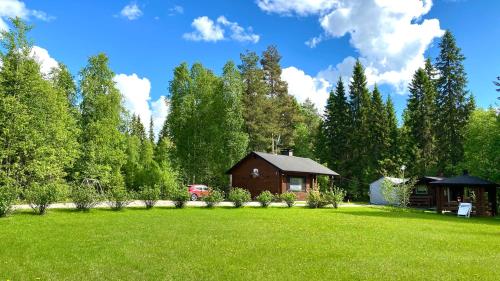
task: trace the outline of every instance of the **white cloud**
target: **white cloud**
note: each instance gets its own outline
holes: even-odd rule
[[[226,31],[230,34],[228,38],[239,42],[246,42],[257,43],[260,39],[260,35],[254,34],[251,27],[245,28],[241,27],[237,22],[232,22],[223,16],[218,17],[215,22],[206,16],[195,18],[191,24],[195,31],[183,34],[183,38],[187,40],[200,41],[215,42],[226,39],[225,35]]]
[[[32,16],[40,20],[44,21],[49,22],[55,19],[55,17],[47,14],[47,13],[44,12],[39,10],[32,10],[31,13]]]
[[[40,65],[40,69],[42,73],[42,74],[47,75],[49,74],[52,68],[56,68],[58,67],[58,63],[55,59],[50,56],[47,50],[41,47],[37,46],[33,46],[30,54]]]
[[[283,69],[282,73],[281,78],[288,83],[288,92],[292,95],[302,104],[306,99],[310,99],[316,106],[318,108],[319,112],[323,112],[327,100],[329,95],[329,91],[331,87],[331,83],[325,79],[317,76],[316,77],[312,77],[308,75],[303,71],[295,67],[291,66]]]
[[[198,41],[216,42],[224,39],[224,31],[220,25],[214,23],[214,21],[205,16],[194,19],[191,26],[196,30],[192,32],[183,34],[183,38],[187,40]]]
[[[336,5],[338,1],[326,0],[257,0],[258,7],[267,12],[278,13],[284,15],[291,15],[296,14],[302,16],[319,13],[326,10],[330,9]]]
[[[180,15],[184,13],[184,9],[183,7],[179,5],[177,5],[173,6],[173,7],[169,9],[169,16],[171,16]]]
[[[130,3],[123,8],[120,13],[121,16],[128,19],[129,20],[135,20],[142,16],[144,14],[136,3]]]
[[[26,6],[24,2],[17,0],[0,0],[0,31],[9,29],[6,21],[10,17],[19,17],[23,19],[29,19],[30,15],[41,20],[48,21],[55,19],[53,16],[48,16],[45,12],[36,10],[29,10]]]
[[[350,34],[350,44],[360,53],[360,58],[364,62],[369,83],[391,84],[399,90],[405,89],[414,71],[425,64],[424,53],[435,38],[442,36],[444,32],[440,27],[439,20],[435,19],[420,19],[429,12],[432,6],[432,0],[407,0],[403,1],[383,0],[307,0],[303,1],[287,0],[259,0],[257,3],[262,10],[285,15],[295,14],[300,15],[317,15],[324,33],[306,42],[312,48],[328,37],[335,38]]]
[[[162,127],[168,111],[165,102],[165,97],[161,96],[158,100],[152,102],[150,94],[151,86],[150,80],[145,77],[143,78],[138,77],[135,73],[131,75],[121,74],[116,75],[113,79],[116,84],[117,89],[121,92],[124,99],[124,106],[129,112],[139,116],[146,129],[149,129],[150,118],[153,117],[153,128],[156,136]]]

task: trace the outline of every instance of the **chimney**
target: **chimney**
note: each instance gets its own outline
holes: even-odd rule
[[[281,152],[282,155],[291,156],[293,156],[293,150],[291,149],[282,149]]]
[[[466,176],[470,175],[469,174],[468,170],[466,169],[463,170],[463,175]]]

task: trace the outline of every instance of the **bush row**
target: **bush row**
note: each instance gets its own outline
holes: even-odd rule
[[[127,206],[132,200],[132,198],[137,198],[144,202],[146,209],[153,208],[157,202],[161,197],[161,190],[159,186],[148,186],[140,188],[138,192],[130,192],[123,188],[118,188],[112,189],[106,192],[100,192],[93,186],[81,184],[73,187],[70,192],[69,197],[75,205],[76,209],[83,211],[88,211],[102,201],[106,200],[112,210],[120,210]],[[24,198],[37,214],[43,215],[51,204],[63,197],[62,187],[54,185],[33,185],[23,193]],[[311,208],[320,208],[329,205],[333,205],[336,209],[339,204],[344,199],[345,193],[342,189],[335,187],[326,192],[321,192],[314,190],[308,193],[307,200],[307,206]],[[264,191],[254,198],[264,208],[269,206],[271,202],[284,202],[289,207],[293,206],[297,198],[296,194],[292,192],[288,192],[273,195],[270,191]],[[8,215],[12,210],[12,206],[17,198],[18,193],[16,189],[5,187],[0,187],[0,217]],[[239,208],[251,200],[251,196],[248,190],[241,188],[231,188],[227,195],[227,200],[233,202],[235,207]],[[181,188],[172,191],[169,197],[173,201],[176,208],[183,208],[190,197],[189,193],[186,189]],[[203,200],[208,208],[212,208],[224,200],[225,195],[222,191],[216,190],[212,190]]]

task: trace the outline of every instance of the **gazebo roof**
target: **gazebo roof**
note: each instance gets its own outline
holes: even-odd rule
[[[500,185],[496,184],[496,183],[477,177],[466,174],[462,175],[435,181],[430,182],[431,185],[452,186],[456,186],[489,187],[496,187]]]

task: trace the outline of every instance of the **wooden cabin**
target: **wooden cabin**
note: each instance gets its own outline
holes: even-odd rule
[[[497,214],[497,192],[498,184],[476,177],[468,175],[468,173],[464,171],[464,175],[445,179],[438,181],[434,181],[429,183],[431,187],[435,189],[436,203],[436,208],[438,212],[449,211],[456,212],[460,202],[467,202],[472,203],[472,214],[480,216],[493,216]]]
[[[313,189],[318,187],[317,176],[322,175],[328,176],[333,183],[333,177],[340,175],[335,172],[311,159],[293,156],[292,150],[286,150],[284,154],[279,155],[260,152],[251,152],[226,172],[230,177],[230,183],[231,187],[239,187],[249,190],[253,199],[263,191],[267,190],[274,194],[280,194],[289,191],[296,193],[299,200],[305,200],[308,192]]]
[[[420,178],[416,181],[415,186],[410,197],[410,206],[420,208],[434,208],[436,205],[436,189],[429,184],[432,182],[439,181],[447,179],[443,177],[439,177],[425,176]]]

